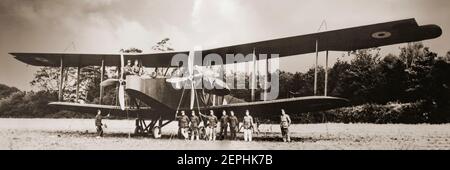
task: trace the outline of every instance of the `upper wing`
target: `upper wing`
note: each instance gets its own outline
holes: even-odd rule
[[[101,66],[103,60],[105,66],[120,66],[120,54],[87,54],[65,53],[9,53],[14,56],[16,59],[28,64],[36,66],[42,66],[59,67],[61,63],[61,57],[63,60],[63,65],[66,67]],[[170,66],[172,57],[177,54],[187,54],[190,52],[167,52],[165,53],[141,54],[124,54],[125,60],[132,60],[139,59],[144,67],[162,67],[160,66],[168,67]]]
[[[264,41],[225,47],[203,51],[204,55],[215,53],[224,56],[227,54],[235,54],[240,53],[245,55],[253,53],[254,49],[256,54],[279,54],[279,57],[282,57],[301,54],[311,53],[316,51],[316,39],[318,42],[318,51],[349,51],[402,43],[418,41],[439,37],[442,33],[440,26],[432,25],[419,26],[415,20],[416,19],[405,19],[407,20],[402,20],[350,28],[304,35],[283,38]]]
[[[316,40],[318,43],[318,50],[323,51],[327,50],[334,51],[348,51],[395,44],[400,43],[419,41],[439,37],[442,33],[441,27],[434,25],[419,26],[414,18],[396,21],[383,23],[317,33],[270,40],[231,46],[212,49],[202,51],[203,58],[209,54],[217,54],[222,57],[222,61],[226,61],[226,54],[241,54],[246,55],[254,52],[258,54],[277,54],[281,57],[316,52]],[[17,59],[28,64],[38,66],[51,66],[55,67],[60,66],[60,59],[63,58],[65,66],[73,67],[93,65],[100,66],[103,58],[106,66],[116,66],[120,65],[120,54],[78,54],[56,53],[9,53]],[[143,66],[150,67],[170,66],[172,58],[175,54],[187,54],[190,52],[184,51],[179,52],[158,53],[146,54],[125,54],[125,59],[141,59]]]
[[[334,97],[320,96],[310,96],[306,97],[301,97],[282,99],[270,101],[263,101],[243,103],[237,103],[225,105],[208,107],[209,108],[202,108],[203,111],[213,110],[220,115],[223,110],[234,111],[236,115],[243,116],[246,110],[249,110],[251,115],[254,117],[273,120],[278,120],[281,113],[281,109],[283,109],[289,114],[293,115],[308,112],[316,111],[325,110],[342,107],[348,105],[349,101],[346,99]]]

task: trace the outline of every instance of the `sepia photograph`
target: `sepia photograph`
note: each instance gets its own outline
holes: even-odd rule
[[[216,0],[0,0],[0,150],[450,150],[450,1],[446,0]],[[187,154],[178,154],[174,164],[200,164],[208,166],[216,160],[206,157],[191,157]],[[251,155],[248,159],[257,160],[258,164],[271,164],[281,158],[271,155]],[[222,162],[246,163],[247,156],[227,155]]]

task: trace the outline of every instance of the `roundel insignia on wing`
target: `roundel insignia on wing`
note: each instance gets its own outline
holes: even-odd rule
[[[377,39],[381,39],[388,38],[392,35],[390,32],[384,31],[378,31],[380,32],[376,32],[372,34],[372,37]]]

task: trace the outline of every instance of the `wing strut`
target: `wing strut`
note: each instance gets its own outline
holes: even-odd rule
[[[103,79],[105,71],[105,63],[104,58],[103,56],[101,63],[101,69],[100,82],[103,82]],[[100,85],[100,91],[99,104],[101,105],[103,102],[103,95],[104,87]]]
[[[79,86],[80,82],[79,83],[80,79],[80,75],[81,67],[79,66],[77,66],[77,79],[76,84],[77,82],[76,87],[76,98],[75,102],[78,102],[79,100],[79,90],[80,84]]]
[[[63,58],[61,55],[60,60],[60,75],[59,86],[58,97],[58,101],[62,101],[63,99],[63,90],[62,92],[63,87],[63,83],[64,63]]]
[[[329,52],[330,51],[326,50],[326,59],[325,72],[325,76],[324,91],[324,96],[327,96],[327,86],[328,82],[327,84],[328,80],[328,56]]]
[[[328,78],[328,58],[329,50],[326,50],[325,67],[325,71],[324,75],[325,73],[324,92],[324,96],[327,96],[327,92]],[[319,32],[323,25],[325,27],[325,31],[328,30],[326,20],[323,20],[320,27],[319,28]]]
[[[264,101],[267,101],[267,95],[269,91],[268,83],[269,73],[269,58],[266,58],[265,61],[265,71],[264,86]]]
[[[253,53],[252,60],[253,65],[252,68],[253,66],[251,81],[251,101],[255,101],[255,97],[256,81],[256,58],[255,49],[253,49]]]
[[[316,40],[316,55],[315,59],[314,72],[314,96],[318,95],[317,94],[317,76],[318,60],[318,40]]]

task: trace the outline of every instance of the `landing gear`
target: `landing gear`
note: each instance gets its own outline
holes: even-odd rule
[[[136,119],[136,127],[134,133],[136,135],[140,135],[145,134],[145,129],[144,131],[143,125],[143,123],[145,127],[145,121],[141,119]]]
[[[146,123],[144,119],[137,118],[136,121],[135,135],[140,136],[150,136],[155,138],[156,139],[161,138],[162,134],[161,130],[163,126],[164,126],[171,122],[171,120],[168,121],[164,123],[163,122],[161,119],[152,119],[149,124]]]
[[[162,134],[161,132],[161,128],[158,126],[154,126],[156,127],[152,128],[153,137],[156,139],[157,139],[161,138]]]
[[[140,118],[136,119],[136,124],[135,122],[136,127],[134,133],[134,134],[138,136],[142,136],[146,134],[146,125],[144,120],[142,119],[138,119]]]

